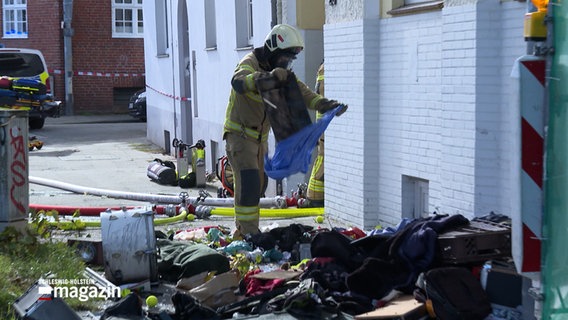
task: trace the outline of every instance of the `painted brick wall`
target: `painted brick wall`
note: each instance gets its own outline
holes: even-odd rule
[[[477,41],[476,47],[476,140],[475,179],[476,190],[473,213],[478,216],[488,214],[492,211],[501,211],[498,201],[507,195],[503,194],[505,183],[510,181],[507,176],[500,174],[508,171],[503,169],[500,160],[502,143],[507,141],[501,141],[508,127],[501,125],[506,119],[502,116],[507,107],[503,106],[506,84],[495,72],[503,61],[499,58],[501,54],[501,41],[502,35],[500,2],[486,1],[479,2],[476,9],[477,13],[476,24]]]
[[[377,224],[394,225],[401,220],[402,175],[428,181],[429,212],[463,214],[470,218],[487,214],[491,211],[510,215],[511,179],[510,169],[512,133],[510,96],[511,92],[509,74],[516,57],[523,54],[522,25],[523,5],[515,2],[480,1],[464,3],[437,11],[378,20],[343,22],[325,25],[324,34],[325,53],[326,67],[326,95],[350,104],[350,110],[338,120],[334,119],[326,135],[326,180],[326,212],[351,223],[371,228]]]
[[[443,183],[441,198],[439,204],[441,213],[472,215],[474,210],[475,185],[476,127],[476,94],[475,90],[476,80],[476,20],[477,16],[475,5],[464,5],[446,8],[442,12],[443,27],[442,46],[442,67],[443,71],[442,86],[441,138],[440,183]]]
[[[501,47],[500,58],[501,62],[499,72],[501,80],[504,85],[504,92],[500,107],[503,112],[502,116],[503,124],[502,136],[500,138],[500,157],[498,160],[501,170],[498,176],[503,176],[509,174],[510,178],[501,184],[502,194],[509,195],[518,195],[518,196],[509,196],[500,198],[500,208],[510,208],[512,216],[518,211],[519,196],[519,188],[518,177],[520,170],[516,169],[516,164],[520,163],[520,141],[509,139],[512,137],[516,137],[520,134],[516,127],[520,127],[520,112],[518,102],[514,97],[516,81],[511,78],[511,74],[515,60],[526,52],[526,42],[518,40],[522,37],[524,19],[519,18],[524,15],[526,10],[525,6],[521,5],[514,1],[502,2],[501,17],[501,29],[503,33],[501,41]],[[503,210],[497,213],[508,213],[509,210]]]
[[[144,74],[144,48],[143,39],[112,38],[111,25],[112,21],[111,10],[111,1],[98,1],[76,0],[74,2],[72,26],[76,35],[72,38],[73,46],[73,71],[100,72],[115,72],[133,74]],[[29,37],[25,39],[4,39],[0,41],[7,47],[27,47],[41,50],[45,57],[50,70],[64,71],[64,58],[63,33],[60,27],[60,23],[63,19],[62,2],[58,0],[36,0],[28,2]],[[113,88],[145,87],[145,80],[143,76],[135,77],[106,77],[80,76],[76,75],[73,79],[74,101],[75,113],[127,113],[127,104],[113,107]],[[64,75],[51,72],[55,82],[54,94],[56,98],[65,102]]]
[[[349,110],[340,117],[333,120],[326,131],[325,156],[325,173],[326,211],[333,217],[339,217],[356,225],[362,225],[365,210],[364,187],[365,131],[363,126],[364,116],[364,50],[363,43],[364,37],[362,20],[339,24],[325,25],[324,34],[325,84],[326,96],[349,105]]]
[[[380,90],[381,96],[380,147],[381,173],[377,181],[381,186],[381,190],[389,190],[381,194],[379,210],[382,224],[391,225],[399,221],[401,216],[402,175],[422,179],[429,181],[430,203],[439,203],[440,191],[439,177],[440,173],[441,113],[441,73],[441,46],[440,41],[441,25],[440,12],[435,12],[414,16],[406,16],[381,21],[381,71]]]

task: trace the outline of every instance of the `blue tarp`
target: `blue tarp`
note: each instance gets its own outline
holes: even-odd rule
[[[319,138],[324,132],[329,124],[336,114],[343,106],[341,105],[323,114],[323,115],[317,122],[305,127],[296,133],[277,143],[273,157],[269,158],[266,154],[264,168],[267,175],[271,178],[277,180],[282,179],[298,172],[307,173],[311,162],[312,152],[317,143]]]

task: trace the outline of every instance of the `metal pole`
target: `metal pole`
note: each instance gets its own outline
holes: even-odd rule
[[[72,80],[73,78],[72,51],[72,38],[74,34],[74,31],[71,26],[73,14],[73,0],[63,0],[63,21],[62,26],[64,38],[64,51],[65,75],[64,74],[65,81],[65,115],[73,115],[74,111],[73,92]]]

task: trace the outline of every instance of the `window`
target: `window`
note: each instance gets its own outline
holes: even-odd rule
[[[28,38],[27,8],[27,0],[3,0],[3,38]]]
[[[429,181],[424,179],[410,176],[402,175],[402,217],[404,218],[413,219],[427,217],[429,214]]]
[[[169,43],[168,22],[167,5],[167,1],[161,0],[155,0],[155,10],[156,32],[156,40],[157,56],[168,56]]]
[[[142,4],[143,0],[113,0],[112,14],[113,24],[113,37],[120,38],[143,38],[143,10]]]
[[[253,43],[253,15],[252,0],[235,0],[236,27],[237,35],[237,48],[248,48],[252,47]]]
[[[400,15],[419,13],[427,11],[437,10],[441,10],[443,8],[444,2],[443,0],[388,0],[387,6],[390,5],[391,10],[387,11],[386,13],[393,16]]]
[[[204,0],[205,18],[205,26],[206,48],[209,49],[214,49],[217,47],[216,32],[215,6],[215,0]]]

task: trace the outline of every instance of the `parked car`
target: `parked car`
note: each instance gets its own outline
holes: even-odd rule
[[[54,100],[51,90],[53,87],[53,79],[49,76],[47,65],[41,51],[32,49],[16,48],[0,48],[0,76],[2,81],[0,81],[0,107],[7,108],[29,110],[29,129],[39,129],[43,128],[46,117],[55,117],[59,115],[62,102]]]
[[[142,121],[146,121],[146,93],[145,89],[141,89],[133,94],[130,98],[128,110],[130,115]]]

